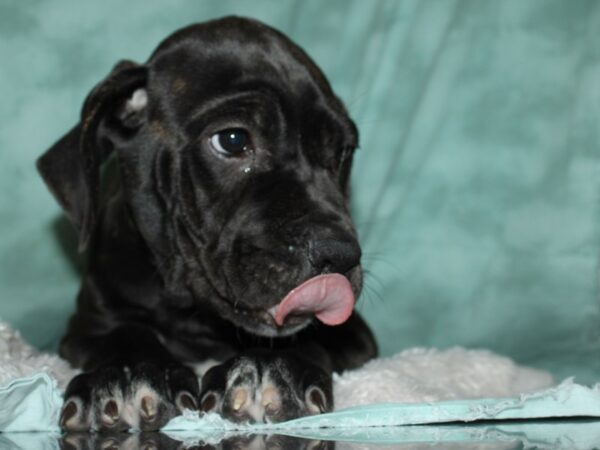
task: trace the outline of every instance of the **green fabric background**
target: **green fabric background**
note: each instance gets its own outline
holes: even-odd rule
[[[463,346],[489,348],[535,366],[552,369],[559,377],[573,374],[586,383],[600,378],[600,317],[598,287],[600,163],[599,146],[600,92],[600,3],[592,1],[371,1],[367,0],[251,1],[220,1],[79,0],[47,1],[1,0],[0,11],[0,316],[19,328],[27,339],[40,347],[53,348],[63,330],[77,290],[78,271],[66,255],[74,248],[74,236],[34,169],[34,159],[76,122],[83,98],[119,58],[145,60],[160,40],[180,26],[232,13],[256,17],[282,30],[303,46],[323,68],[363,133],[354,171],[353,206],[365,253],[366,289],[358,305],[376,331],[384,355],[412,346]]]

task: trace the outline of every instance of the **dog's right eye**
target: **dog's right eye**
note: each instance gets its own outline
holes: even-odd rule
[[[210,145],[219,153],[226,156],[239,156],[250,149],[251,140],[249,134],[246,130],[239,128],[232,128],[217,132],[210,137]]]

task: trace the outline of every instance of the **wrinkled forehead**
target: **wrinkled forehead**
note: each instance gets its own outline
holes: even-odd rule
[[[219,89],[220,85],[224,87],[233,82],[237,82],[254,77],[261,77],[273,80],[282,77],[287,77],[287,73],[302,70],[290,58],[280,59],[275,58],[270,46],[262,45],[258,42],[242,42],[228,37],[220,40],[212,40],[210,44],[202,41],[188,39],[154,57],[151,63],[151,71],[155,78],[161,80],[181,79],[190,84],[190,87],[203,87],[207,90]]]
[[[256,26],[249,30],[242,27],[213,27],[201,25],[166,40],[156,51],[149,62],[150,71],[149,89],[183,116],[191,114],[200,102],[209,102],[246,92],[262,93],[284,105],[311,104],[316,107],[320,106],[346,117],[345,108],[332,91],[326,79],[311,59],[298,47],[282,35],[269,28]]]

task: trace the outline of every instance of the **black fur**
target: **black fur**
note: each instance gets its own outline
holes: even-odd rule
[[[331,372],[357,367],[377,353],[371,332],[355,312],[345,324],[329,328],[308,317],[293,317],[278,328],[266,311],[300,283],[322,272],[342,272],[350,281],[357,297],[361,289],[360,253],[348,208],[348,176],[358,139],[356,127],[320,70],[300,48],[276,30],[253,20],[231,17],[183,28],[163,41],[144,65],[124,60],[91,91],[83,106],[81,122],[39,159],[38,166],[47,184],[79,232],[80,248],[89,251],[89,266],[80,291],[76,310],[60,348],[61,355],[85,372],[69,384],[60,425],[67,429],[157,428],[186,407],[219,411],[237,421],[250,418],[226,409],[242,385],[252,396],[265,373],[278,389],[280,408],[254,420],[276,421],[332,408]],[[252,143],[242,155],[222,155],[211,144],[211,135],[228,128],[246,129]],[[200,390],[189,365],[212,360],[223,364],[208,371]],[[253,386],[238,376],[246,372]],[[126,409],[138,416],[129,418]]]

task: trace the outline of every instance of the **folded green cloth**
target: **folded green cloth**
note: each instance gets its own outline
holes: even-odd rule
[[[233,424],[212,413],[201,416],[191,411],[170,421],[162,430],[168,432],[192,432],[195,436],[206,432],[210,434],[235,431],[254,432],[290,432],[310,435],[318,428],[339,429],[340,435],[346,435],[349,429],[372,427],[500,420],[587,417],[600,417],[600,386],[590,388],[576,384],[570,379],[557,386],[537,393],[511,398],[454,400],[441,402],[404,404],[398,403],[364,405],[335,412],[302,418],[278,424]],[[16,380],[0,390],[0,432],[44,431],[58,432],[58,418],[62,402],[61,392],[52,378],[43,372],[28,377]]]
[[[63,403],[62,392],[58,389],[56,381],[43,371],[31,376],[17,379],[5,386],[0,388],[0,432],[45,431],[59,432],[58,423],[60,409]]]
[[[164,431],[231,430],[280,432],[293,431],[295,435],[314,436],[313,430],[318,428],[339,429],[339,436],[347,435],[349,429],[369,427],[382,427],[462,422],[587,417],[600,417],[600,385],[592,388],[576,384],[569,379],[555,387],[535,393],[512,398],[454,400],[450,401],[411,404],[389,403],[365,405],[325,414],[305,417],[277,424],[260,424],[242,425],[230,423],[213,414],[201,416],[191,411],[170,421],[163,429]]]

